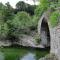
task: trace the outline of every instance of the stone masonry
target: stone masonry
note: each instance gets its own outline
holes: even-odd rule
[[[58,58],[60,60],[60,23],[58,23],[58,25],[56,27],[52,28],[49,21],[49,14],[45,13],[41,16],[41,17],[38,24],[38,32],[40,36],[41,39],[43,39],[43,41],[45,40],[43,36],[43,38],[41,37],[42,33],[41,34],[42,29],[41,31],[42,25],[41,27],[42,24],[42,20],[43,22],[45,18],[46,23],[47,22],[49,30],[50,36],[50,42],[48,43],[47,44],[51,43],[50,44],[50,53],[54,53]],[[47,39],[46,39],[47,41],[49,40]],[[44,28],[44,27],[43,26],[43,28]],[[44,35],[44,34],[43,33],[43,35]],[[47,35],[46,34],[46,36],[47,36]],[[43,44],[44,44],[45,43],[43,43]]]

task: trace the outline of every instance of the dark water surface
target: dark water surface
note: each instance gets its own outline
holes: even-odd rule
[[[49,53],[49,49],[40,49],[28,48],[22,47],[24,48],[0,48],[0,60],[39,60],[39,58],[43,57],[47,54]]]

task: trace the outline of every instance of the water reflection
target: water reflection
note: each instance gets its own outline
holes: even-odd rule
[[[33,53],[29,53],[25,55],[25,56],[20,59],[21,60],[36,60],[35,55]]]
[[[4,54],[1,52],[0,53],[0,60],[5,60]]]

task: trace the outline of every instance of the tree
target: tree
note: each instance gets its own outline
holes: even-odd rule
[[[8,19],[12,19],[14,14],[14,10],[12,6],[11,6],[9,2],[8,2],[4,5],[6,5],[6,18]]]
[[[13,22],[11,22],[14,27],[18,29],[24,29],[29,27],[30,25],[31,19],[28,13],[21,11],[23,12],[18,12],[15,17],[12,21]]]
[[[9,31],[7,23],[4,23],[0,21],[0,40],[5,40],[5,39],[7,36]]]
[[[58,2],[58,0],[49,0],[49,2]]]
[[[13,13],[12,10],[13,12],[12,8],[9,8],[10,5],[3,5],[1,2],[0,5],[0,20],[4,21],[5,23],[8,19],[12,19],[13,15]]]
[[[36,16],[41,16],[43,12],[47,10],[49,7],[49,1],[47,0],[40,0],[40,4],[38,6],[35,11]]]
[[[5,21],[6,19],[5,20],[5,16],[6,12],[5,14],[6,10],[6,8],[1,2],[0,4],[0,19],[1,21]]]
[[[15,41],[16,42],[17,41],[18,43],[20,35],[24,33],[26,31],[28,31],[26,30],[30,27],[31,23],[31,19],[28,13],[21,11],[23,12],[18,12],[15,16],[13,20],[8,23],[10,23],[9,27],[10,25],[10,29],[8,35],[9,40],[12,42],[13,45]]]
[[[36,5],[30,5],[22,1],[19,1],[16,5],[15,13],[19,12],[20,11],[24,11],[30,14],[30,15],[34,15],[34,11],[36,7]]]
[[[19,1],[16,5],[16,9],[19,11],[25,11],[26,9],[26,5],[23,1]]]
[[[27,11],[30,15],[34,15],[34,11],[36,7],[35,5],[28,5],[28,8],[27,6],[26,13]]]

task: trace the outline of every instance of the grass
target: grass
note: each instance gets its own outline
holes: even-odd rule
[[[37,60],[42,57],[49,53],[49,51],[41,51],[38,49],[39,50],[35,49],[26,48],[28,49],[24,48],[0,48],[0,51],[4,53],[5,57],[5,60],[18,60],[18,58],[20,58],[24,56],[26,54],[31,50],[32,53],[35,53],[36,57],[35,55],[36,59]]]

